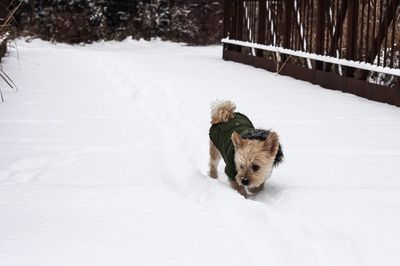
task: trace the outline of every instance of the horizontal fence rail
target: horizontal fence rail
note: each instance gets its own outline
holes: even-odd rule
[[[270,45],[265,45],[254,43],[232,40],[225,38],[220,41],[224,44],[230,44],[237,45],[254,49],[258,49],[266,51],[289,55],[299,57],[306,59],[318,60],[326,63],[330,63],[339,65],[343,66],[354,67],[360,69],[376,72],[397,76],[400,76],[400,69],[393,68],[380,66],[364,62],[348,60],[324,55],[320,55],[301,51],[296,51],[276,46]]]
[[[400,106],[400,31],[400,0],[333,0],[329,1],[319,0],[226,0],[224,7],[224,37],[222,41],[224,45],[223,55],[224,59],[248,64],[314,83],[327,88],[352,93],[369,99]]]

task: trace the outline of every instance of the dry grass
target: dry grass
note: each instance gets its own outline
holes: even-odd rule
[[[0,46],[4,47],[3,53],[7,52],[6,51],[7,43],[9,39],[10,33],[11,22],[13,21],[14,17],[15,14],[20,7],[23,2],[24,1],[20,1],[13,9],[9,11],[8,15],[5,18],[0,25]],[[14,89],[18,92],[18,88],[11,78],[1,69],[0,70],[0,76],[10,88]],[[3,103],[4,101],[4,97],[0,86],[0,96]]]

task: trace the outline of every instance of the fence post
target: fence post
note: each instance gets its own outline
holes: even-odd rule
[[[292,48],[290,47],[291,27],[292,23],[291,18],[291,12],[293,9],[293,0],[285,0],[284,2],[283,9],[284,7],[283,28],[284,32],[283,33],[283,47],[288,49]]]
[[[226,0],[224,0],[224,5],[223,7],[224,11],[224,15],[223,34],[223,38],[232,38],[235,36],[233,36],[232,9],[233,4],[232,1]],[[231,50],[231,45],[225,44],[223,45],[224,49]]]
[[[236,32],[235,36],[236,40],[238,40],[242,41],[243,39],[243,27],[244,9],[243,5],[244,1],[242,0],[236,0]],[[237,51],[240,52],[242,50],[240,46],[237,46]]]
[[[229,32],[231,32],[231,27],[230,29],[231,23],[230,24],[231,14],[230,15],[231,7],[231,1],[225,0],[224,1],[224,6],[223,4],[224,14],[223,32],[223,38],[225,38],[229,37]]]
[[[358,0],[348,0],[347,26],[347,34],[346,55],[346,59],[349,60],[356,60],[356,55],[358,31],[358,25],[357,27],[358,19],[358,10],[359,6],[358,4]],[[347,77],[354,77],[354,69],[350,67],[346,67],[346,71],[345,72]]]
[[[265,0],[259,0],[258,11],[258,29],[257,38],[256,42],[260,44],[264,44],[265,43],[266,25],[266,4]],[[264,56],[263,55],[263,51],[258,49],[256,52],[256,55],[260,57]]]
[[[236,37],[237,31],[237,0],[231,2],[231,12],[232,16],[231,21],[231,27],[230,38],[235,40],[238,38]]]
[[[315,44],[316,54],[322,55],[324,50],[325,30],[325,19],[324,4],[325,0],[318,0],[317,3],[316,18],[315,23],[316,21],[316,37],[315,35],[316,46]],[[315,65],[317,70],[322,70],[323,68],[323,62],[317,61]]]

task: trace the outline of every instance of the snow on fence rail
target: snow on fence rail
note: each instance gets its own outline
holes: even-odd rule
[[[349,92],[369,99],[396,105],[400,107],[400,0],[345,0],[305,0],[301,1],[285,0],[280,1],[262,0],[224,0],[224,38],[222,42],[224,46],[223,55],[224,59],[248,64],[314,83],[327,88]]]
[[[221,40],[222,43],[227,44],[239,45],[245,47],[284,54],[298,57],[320,61],[328,63],[362,69],[374,72],[377,72],[391,75],[400,76],[400,69],[379,66],[364,62],[348,60],[324,55],[320,55],[301,51],[296,51],[277,46],[260,44],[236,40],[232,40],[228,38],[225,38]]]

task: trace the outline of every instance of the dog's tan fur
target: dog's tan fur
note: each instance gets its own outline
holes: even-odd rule
[[[259,140],[242,139],[237,132],[233,132],[231,138],[235,148],[235,153],[234,157],[237,174],[234,181],[230,181],[232,187],[245,197],[249,194],[259,192],[263,187],[265,182],[269,177],[272,171],[274,160],[279,147],[279,137],[275,132],[271,132],[265,141]],[[214,124],[228,121],[234,117],[234,113],[236,106],[233,102],[229,101],[219,102],[212,105],[211,116],[211,123]],[[217,167],[221,158],[221,154],[212,142],[210,140],[210,169],[209,173],[212,178],[218,178]],[[246,176],[249,180],[249,185],[245,187],[242,185],[242,181]]]
[[[228,121],[234,117],[234,112],[236,108],[236,106],[233,102],[229,101],[217,101],[211,104],[211,124],[215,124]]]
[[[210,139],[210,159],[209,166],[210,168],[209,173],[210,177],[215,178],[219,177],[218,176],[218,172],[217,167],[221,158],[221,154],[220,153],[216,147],[212,142]]]

